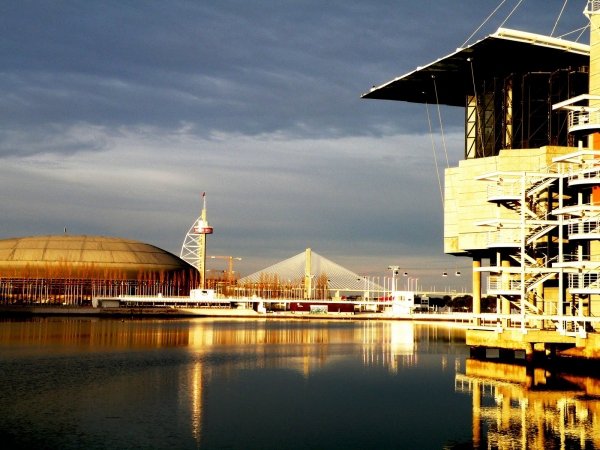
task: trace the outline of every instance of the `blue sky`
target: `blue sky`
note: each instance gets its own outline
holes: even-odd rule
[[[389,264],[402,266],[425,285],[468,285],[468,277],[441,279],[441,271],[465,270],[470,261],[443,255],[443,227],[442,208],[425,106],[360,99],[362,92],[456,50],[501,2],[491,1],[282,0],[156,1],[20,1],[0,2],[0,179],[1,237],[63,233],[120,236],[148,242],[178,254],[186,232],[199,213],[201,192],[207,191],[209,220],[216,230],[209,240],[208,254],[243,257],[235,266],[243,276],[301,252],[307,247],[362,275],[384,275]],[[525,0],[503,26],[550,35],[564,1]],[[441,108],[451,166],[463,155],[463,111],[459,108]],[[555,37],[586,25],[583,0],[568,2],[554,33]],[[474,38],[494,32],[518,2],[508,0]],[[435,118],[437,159],[444,162],[436,110],[430,110]]]

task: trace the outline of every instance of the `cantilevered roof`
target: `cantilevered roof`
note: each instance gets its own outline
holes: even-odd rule
[[[393,100],[420,103],[438,103],[453,106],[464,106],[466,95],[473,95],[473,76],[478,80],[489,80],[493,78],[503,78],[513,73],[546,72],[569,68],[576,69],[589,66],[589,45],[536,34],[501,28],[497,32],[467,47],[458,49],[453,53],[379,86],[372,88],[369,92],[362,95],[363,98]],[[433,81],[435,76],[435,88]]]

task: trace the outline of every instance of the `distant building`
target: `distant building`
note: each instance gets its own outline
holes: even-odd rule
[[[49,235],[0,239],[0,304],[37,303],[76,305],[91,304],[93,296],[144,295],[156,295],[161,294],[170,296],[189,295],[190,288],[194,288],[198,282],[198,273],[196,269],[175,255],[152,245],[133,240],[112,237],[61,235]]]

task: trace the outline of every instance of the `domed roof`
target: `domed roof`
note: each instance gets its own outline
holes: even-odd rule
[[[133,276],[140,273],[157,272],[169,272],[193,269],[193,267],[175,255],[152,245],[133,240],[111,237],[79,235],[68,235],[64,234],[0,239],[0,275],[13,276],[21,274],[34,275],[34,272],[45,272],[45,276],[67,274],[71,276],[84,272],[88,276],[111,273],[126,276]]]

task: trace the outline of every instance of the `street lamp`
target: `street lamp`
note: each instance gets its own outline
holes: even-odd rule
[[[396,277],[399,273],[399,266],[393,265],[395,266],[390,265],[392,266],[388,266],[388,270],[391,270],[392,272],[392,287],[391,291],[393,292],[396,291]]]

